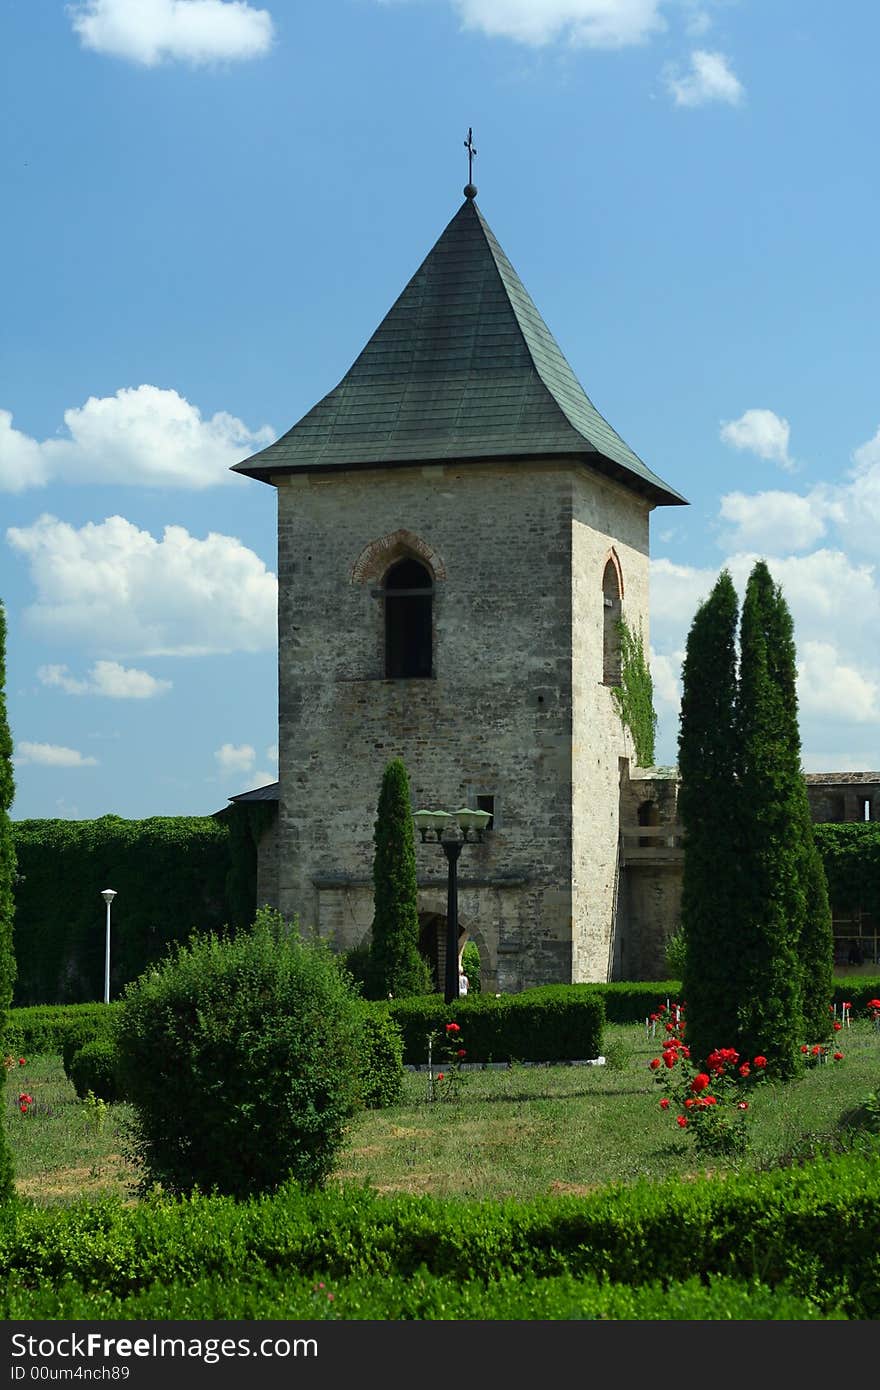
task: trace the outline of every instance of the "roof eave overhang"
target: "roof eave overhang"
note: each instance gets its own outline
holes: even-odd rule
[[[612,479],[627,489],[644,497],[654,506],[688,505],[687,499],[673,490],[640,476],[599,452],[590,450],[555,452],[546,450],[518,453],[418,457],[381,461],[371,460],[331,463],[321,462],[297,464],[258,464],[249,460],[233,466],[231,470],[275,487],[280,479],[289,475],[312,474],[320,475],[353,471],[383,470],[436,465],[454,466],[482,462],[503,462],[566,461],[579,462]]]

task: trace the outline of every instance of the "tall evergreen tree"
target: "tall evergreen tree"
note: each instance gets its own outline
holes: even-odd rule
[[[763,1053],[780,1076],[792,1075],[804,1029],[802,976],[799,952],[806,913],[804,796],[796,713],[794,640],[790,614],[765,562],[759,560],[749,577],[740,624],[740,666],[736,723],[738,739],[737,774],[744,812],[740,822],[742,869],[740,888],[742,911],[739,940],[738,1047],[747,1054]]]
[[[5,1035],[8,1009],[11,1002],[15,973],[13,945],[14,886],[16,871],[16,858],[9,812],[14,796],[14,783],[12,767],[13,745],[6,714],[5,695],[5,649],[6,627],[4,606],[0,602],[0,1037]],[[12,1161],[5,1134],[0,1124],[0,1200],[7,1200],[15,1194]]]
[[[831,913],[823,862],[815,845],[806,785],[801,766],[801,750],[796,691],[796,653],[791,615],[780,587],[775,586],[767,616],[768,650],[768,673],[779,689],[782,727],[789,752],[787,767],[793,783],[792,799],[797,801],[800,834],[799,880],[800,892],[792,904],[790,925],[800,969],[804,1036],[811,1042],[827,1039],[831,1030],[830,1007],[833,991],[833,937]]]
[[[397,758],[388,763],[383,777],[374,830],[374,914],[368,973],[369,992],[377,999],[390,993],[397,998],[431,992],[432,986],[428,964],[419,953],[418,901],[413,819],[408,776],[403,760]]]
[[[681,917],[685,948],[683,996],[687,1006],[687,1036],[694,1057],[703,1060],[714,1047],[733,1045],[738,1030],[739,866],[737,850],[738,797],[735,736],[737,596],[728,571],[722,571],[709,598],[698,608],[689,635],[684,663],[679,745],[680,792],[679,813],[685,832]]]

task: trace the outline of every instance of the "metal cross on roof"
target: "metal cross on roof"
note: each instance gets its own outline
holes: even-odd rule
[[[473,143],[472,132],[472,128],[469,127],[467,138],[464,143],[465,147],[468,151],[468,162],[469,168],[468,179],[468,183],[464,191],[467,198],[472,199],[476,196],[477,190],[473,183],[473,160],[477,153],[476,148]]]

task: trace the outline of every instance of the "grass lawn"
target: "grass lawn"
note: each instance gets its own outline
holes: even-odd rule
[[[331,1182],[367,1183],[381,1193],[409,1193],[475,1199],[585,1193],[606,1183],[692,1175],[703,1168],[724,1169],[725,1161],[698,1162],[689,1139],[659,1107],[660,1090],[646,1064],[658,1046],[646,1040],[643,1026],[607,1025],[603,1047],[614,1064],[603,1067],[515,1067],[509,1071],[465,1072],[460,1101],[428,1103],[425,1073],[406,1073],[403,1101],[391,1109],[364,1113],[353,1123]],[[135,1172],[125,1161],[126,1105],[109,1106],[102,1117],[78,1101],[57,1057],[43,1056],[14,1067],[7,1079],[7,1131],[13,1148],[18,1193],[39,1203],[69,1202],[80,1196],[112,1191],[131,1201]],[[880,1083],[880,1032],[860,1021],[836,1037],[845,1061],[817,1067],[788,1087],[767,1082],[752,1094],[750,1166],[767,1167],[807,1155],[822,1143],[845,1140],[845,1120]],[[35,1098],[28,1115],[20,1115],[17,1096],[24,1090]]]

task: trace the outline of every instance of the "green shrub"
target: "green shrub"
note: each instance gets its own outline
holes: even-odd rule
[[[515,995],[464,997],[447,1005],[441,995],[390,1001],[385,1007],[403,1030],[405,1063],[425,1064],[428,1033],[443,1033],[447,1022],[459,1022],[468,1062],[555,1061],[590,1059],[600,1055],[604,1010],[601,995],[578,986],[559,986],[537,987]]]
[[[670,977],[681,979],[684,972],[686,951],[686,943],[683,928],[679,924],[666,942],[664,956],[666,969]]]
[[[96,1098],[113,1104],[122,1098],[118,1080],[118,1061],[115,1043],[108,1037],[99,1037],[86,1044],[73,1053],[69,1064],[65,1064],[66,1073],[80,1099],[84,1099],[90,1090]]]
[[[755,1284],[821,1311],[867,1321],[880,1317],[880,1254],[877,1243],[880,1155],[846,1155],[779,1170],[603,1187],[585,1196],[544,1197],[531,1202],[447,1201],[427,1197],[385,1196],[357,1186],[309,1193],[293,1187],[241,1204],[224,1197],[194,1197],[182,1202],[149,1201],[133,1207],[109,1200],[84,1201],[62,1209],[23,1204],[14,1216],[0,1212],[0,1260],[14,1304],[4,1310],[7,1317],[72,1316],[78,1296],[116,1298],[150,1318],[165,1288],[175,1290],[163,1316],[204,1316],[223,1283],[229,1300],[252,1280],[278,1292],[277,1280],[357,1280],[377,1291],[388,1281],[399,1299],[403,1285],[426,1277],[489,1287],[509,1273],[521,1278],[523,1290],[567,1276],[618,1290],[619,1307],[639,1308],[638,1289],[673,1288],[700,1273],[704,1280]],[[186,1288],[204,1280],[202,1303],[187,1304]],[[49,1302],[53,1286],[70,1298],[53,1313]],[[93,1310],[96,1316],[126,1316],[110,1302]],[[666,1306],[699,1308],[698,1302],[674,1296]],[[240,1306],[227,1301],[223,1317]]]
[[[60,1055],[68,1062],[74,1051],[103,1032],[112,1022],[119,1007],[118,1002],[107,1004],[51,1005],[14,1008],[9,1011],[5,1040],[5,1049],[28,1056],[44,1053]]]
[[[403,1081],[403,1038],[400,1027],[381,1007],[364,1012],[360,1062],[361,1097],[366,1108],[385,1108],[396,1104],[401,1096]]]
[[[143,1187],[153,1182],[174,1193],[213,1189],[238,1197],[273,1189],[290,1178],[309,1188],[321,1185],[331,1169],[348,1122],[358,1104],[362,1010],[347,978],[324,943],[304,940],[275,913],[263,909],[252,931],[226,941],[209,934],[177,947],[168,959],[128,987],[121,1006],[118,1033],[121,1084],[136,1111],[132,1153],[144,1171]]]
[[[462,969],[468,980],[468,990],[469,994],[481,992],[481,962],[478,948],[475,942],[467,941],[463,949],[462,956]]]

